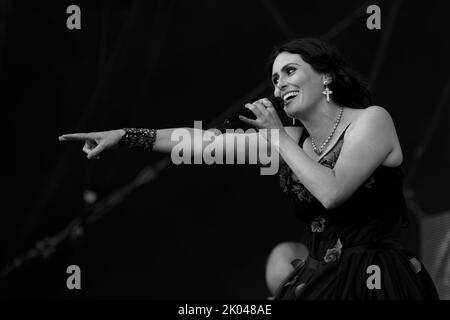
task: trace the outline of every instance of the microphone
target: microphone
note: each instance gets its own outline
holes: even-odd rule
[[[257,119],[255,115],[250,109],[245,108],[245,109],[232,116],[224,121],[223,125],[220,126],[220,129],[241,128],[248,125],[240,120],[238,116],[243,116],[252,120]],[[284,101],[282,98],[272,95],[266,98],[271,102],[277,113],[284,112]]]

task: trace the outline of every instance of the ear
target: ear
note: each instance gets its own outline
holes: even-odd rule
[[[332,78],[329,74],[325,74],[324,76],[323,74],[322,80],[324,85],[327,85],[331,83],[332,82]]]

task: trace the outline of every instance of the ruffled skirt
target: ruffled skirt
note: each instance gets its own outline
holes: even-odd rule
[[[390,244],[376,247],[360,246],[344,249],[338,259],[331,262],[319,261],[309,256],[305,261],[298,259],[292,261],[294,269],[279,287],[273,299],[290,300],[346,300],[350,299],[365,300],[438,300],[439,298],[433,282],[424,266],[406,250],[398,245]]]

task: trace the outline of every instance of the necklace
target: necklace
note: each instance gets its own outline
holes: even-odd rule
[[[330,134],[322,145],[318,148],[317,147],[315,143],[313,138],[311,136],[311,144],[315,153],[319,155],[321,155],[323,152],[329,141],[330,141],[334,134],[340,122],[343,112],[343,107],[340,107],[340,110],[336,119],[335,122],[334,126]]]

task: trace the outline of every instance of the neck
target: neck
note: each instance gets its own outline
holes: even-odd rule
[[[324,99],[321,99],[317,104],[310,107],[309,110],[302,114],[300,120],[305,128],[308,132],[311,137],[317,142],[321,143],[325,141],[329,135],[335,123],[337,115],[339,110],[339,106],[333,102],[328,102]]]

